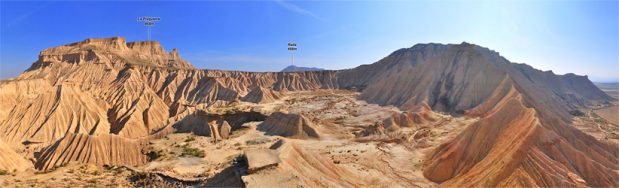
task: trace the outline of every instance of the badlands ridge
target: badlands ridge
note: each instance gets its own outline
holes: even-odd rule
[[[153,185],[172,186],[319,186],[350,187],[354,186],[453,187],[619,187],[619,151],[617,125],[603,121],[588,121],[590,109],[611,105],[617,101],[593,85],[586,76],[556,75],[550,71],[541,71],[524,64],[512,63],[492,50],[472,44],[420,44],[396,51],[375,63],[350,69],[295,72],[247,72],[196,69],[181,57],[177,49],[167,52],[157,41],[127,42],[123,37],[92,39],[43,50],[35,63],[18,77],[0,82],[0,169],[15,176],[0,176],[0,182],[7,186],[24,184],[37,185],[37,181],[13,182],[22,177],[62,176],[68,180],[55,182],[60,186],[74,179],[65,172],[87,164],[108,174],[109,169],[123,169],[131,174],[113,173],[131,186]],[[90,175],[101,183],[108,180],[100,175]],[[55,170],[66,175],[54,174]]]

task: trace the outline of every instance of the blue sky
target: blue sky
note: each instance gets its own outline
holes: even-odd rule
[[[162,19],[152,30],[152,38],[161,42],[167,50],[178,48],[183,57],[199,68],[258,71],[278,71],[290,64],[290,55],[286,50],[286,43],[292,41],[298,44],[299,50],[295,55],[295,64],[330,69],[352,68],[362,64],[372,63],[400,48],[410,47],[417,43],[460,43],[464,41],[477,44],[497,51],[512,62],[526,63],[543,70],[550,70],[562,74],[571,72],[581,75],[588,75],[593,81],[619,81],[619,1],[565,1],[329,1],[251,1],[125,2],[121,1],[111,2],[1,2],[0,45],[0,80],[18,75],[36,60],[38,52],[46,48],[83,40],[87,38],[121,36],[130,41],[147,40],[147,29],[135,19],[142,16],[156,16]]]

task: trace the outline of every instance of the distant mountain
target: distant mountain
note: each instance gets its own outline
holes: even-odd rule
[[[614,89],[619,90],[619,82],[594,82],[595,85],[599,88],[603,90],[606,89]]]
[[[296,72],[313,71],[317,71],[324,70],[324,69],[313,67],[301,67],[293,65],[290,65],[279,72]]]

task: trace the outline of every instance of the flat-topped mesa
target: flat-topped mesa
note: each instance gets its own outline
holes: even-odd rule
[[[158,41],[148,41],[126,42],[126,39],[122,37],[114,37],[110,38],[91,38],[83,41],[46,49],[40,52],[38,61],[34,63],[32,68],[37,68],[43,65],[47,65],[51,63],[59,62],[77,64],[84,63],[95,59],[102,55],[109,57],[118,57],[122,58],[123,62],[132,65],[141,65],[185,69],[193,69],[193,66],[181,58],[177,49],[173,49],[171,52],[167,53]]]
[[[128,47],[132,50],[154,55],[159,54],[165,54],[165,51],[161,45],[158,41],[138,41],[134,42],[130,42],[126,43],[127,47]]]
[[[86,51],[91,49],[94,50],[117,51],[127,50],[128,49],[124,38],[120,37],[113,37],[111,38],[90,38],[83,41],[73,43],[56,47],[48,48],[40,52],[40,56],[51,55],[59,55],[71,53],[75,53],[81,51]]]
[[[179,54],[178,49],[174,48],[171,52],[167,53],[162,46],[158,41],[141,41],[137,42],[130,42],[126,43],[127,47],[130,49],[127,55],[138,61],[129,62],[133,64],[143,65],[145,64],[150,65],[154,65],[162,67],[169,67],[185,69],[191,69],[194,67],[188,63],[188,62],[181,58]]]

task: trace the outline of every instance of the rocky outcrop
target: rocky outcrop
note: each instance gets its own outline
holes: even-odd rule
[[[276,112],[271,115],[262,123],[258,125],[257,129],[264,132],[268,135],[277,135],[286,137],[302,139],[309,138],[318,138],[320,137],[315,125],[312,122],[302,115],[298,114],[291,114],[280,112]]]
[[[275,91],[261,87],[256,87],[258,88],[255,88],[240,100],[255,103],[265,103],[272,102],[282,97],[281,96],[277,91]]]
[[[231,133],[232,129],[232,128],[228,122],[224,120],[222,124],[219,127],[219,135],[220,135],[222,139],[228,139]]]
[[[383,120],[383,124],[391,129],[395,130],[401,127],[407,127],[418,128],[429,125],[441,119],[441,118],[432,111],[426,104],[414,111],[408,111],[400,113],[394,113],[389,117]]]
[[[277,151],[269,149],[250,149],[245,151],[244,150],[244,155],[247,161],[248,165],[248,173],[251,174],[263,169],[272,167],[277,166],[280,161]]]
[[[47,49],[41,52],[38,61],[34,63],[30,69],[39,68],[54,63],[64,63],[81,64],[94,59],[100,58],[101,55],[109,55],[121,58],[129,64],[138,65],[144,65],[162,67],[167,67],[177,69],[190,69],[194,67],[181,58],[178,54],[178,50],[174,49],[172,52],[166,53],[162,46],[156,41],[131,42],[127,43],[125,39],[121,37],[114,37],[112,38],[94,38],[66,45]]]
[[[380,136],[385,135],[385,133],[386,129],[384,124],[382,123],[384,122],[377,122],[374,124],[369,126],[360,132],[357,136],[358,137],[376,136]]]
[[[375,182],[350,172],[347,168],[341,167],[335,164],[329,159],[317,153],[307,151],[301,146],[291,141],[292,142],[283,142],[281,146],[276,150],[267,150],[270,156],[269,159],[264,159],[257,161],[263,164],[273,164],[271,165],[259,165],[270,167],[261,169],[256,173],[251,174],[242,177],[247,187],[263,187],[261,186],[274,187],[280,186],[289,187],[363,187],[370,186]],[[277,152],[277,158],[270,153]]]

